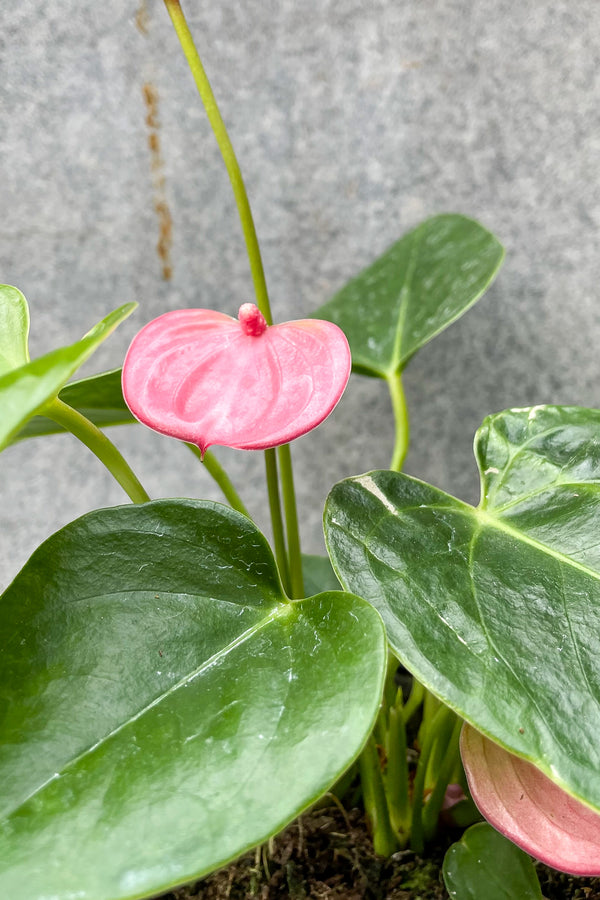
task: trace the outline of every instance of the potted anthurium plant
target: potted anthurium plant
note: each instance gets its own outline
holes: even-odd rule
[[[16,287],[0,287],[0,446],[66,429],[84,442],[122,485],[132,503],[87,513],[41,545],[1,597],[0,640],[1,727],[0,895],[13,900],[135,900],[196,880],[271,837],[332,789],[343,802],[347,785],[357,777],[376,852],[386,856],[408,846],[424,854],[452,797],[485,816],[447,851],[443,876],[452,898],[542,897],[530,856],[571,874],[600,875],[600,559],[597,534],[600,517],[600,411],[542,405],[502,412],[486,419],[474,440],[482,497],[476,508],[400,472],[409,440],[401,374],[412,355],[477,301],[498,272],[504,250],[480,224],[457,214],[438,215],[412,230],[308,319],[273,324],[253,221],[237,161],[178,1],[165,0],[231,176],[249,254],[257,300],[221,313],[205,307],[168,312],[141,328],[119,370],[72,382],[76,370],[133,310],[132,304],[116,309],[77,342],[30,361],[28,304]],[[289,441],[321,424],[342,397],[351,369],[388,383],[398,432],[389,470],[363,473],[333,486],[323,517],[329,560],[301,554]],[[135,420],[188,444],[223,490],[227,504],[191,499],[151,499],[102,428]],[[210,448],[213,444],[264,452],[273,552]],[[401,663],[413,676],[406,695],[396,676]],[[416,756],[406,753],[409,728],[415,733]]]

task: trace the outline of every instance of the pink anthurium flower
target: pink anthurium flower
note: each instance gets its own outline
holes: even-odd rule
[[[550,866],[573,875],[586,876],[600,876],[600,816],[565,792],[530,763],[510,753],[487,738],[470,726],[465,724],[461,736],[461,755],[473,799],[483,816],[499,831],[532,856]]]
[[[326,418],[340,399],[348,380],[351,367],[350,349],[344,333],[333,323],[313,319],[293,321],[268,327],[257,306],[247,303],[240,307],[238,319],[207,309],[190,309],[168,312],[146,325],[133,340],[124,362],[122,380],[124,397],[133,415],[141,422],[157,431],[197,445],[203,453],[213,444],[243,449],[266,449],[286,443],[310,431]]]

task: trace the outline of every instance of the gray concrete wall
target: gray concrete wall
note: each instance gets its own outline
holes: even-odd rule
[[[296,318],[315,308],[412,225],[439,211],[459,211],[475,217],[495,232],[507,247],[507,260],[498,281],[481,303],[413,360],[405,375],[414,433],[406,470],[469,500],[476,500],[477,476],[471,452],[473,433],[485,414],[510,406],[552,402],[598,405],[600,327],[598,230],[600,223],[600,6],[596,1],[493,0],[256,0],[245,2],[187,0],[186,9],[246,176],[277,320]],[[36,355],[76,339],[109,310],[132,299],[141,306],[85,368],[87,374],[118,365],[135,330],[163,310],[199,305],[235,314],[240,303],[252,298],[248,267],[225,171],[162,3],[157,0],[84,4],[71,0],[23,1],[0,10],[0,280],[19,286],[29,299],[32,315],[31,351]],[[92,456],[69,435],[11,447],[0,456],[0,584],[6,585],[42,538],[90,508],[123,502],[124,497]],[[392,426],[385,386],[353,376],[346,396],[327,424],[294,446],[305,549],[321,549],[321,509],[329,486],[343,476],[388,464],[392,443]],[[220,496],[186,448],[133,426],[111,434],[153,496]],[[173,220],[172,280],[164,281],[155,248],[158,232],[143,84],[156,88],[166,197]],[[261,455],[229,451],[220,452],[260,522],[264,524]],[[145,11],[145,35],[135,21]]]

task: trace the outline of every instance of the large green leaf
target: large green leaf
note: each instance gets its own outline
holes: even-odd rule
[[[509,411],[487,418],[476,438],[476,453],[482,477],[482,503],[476,509],[426,484],[395,472],[375,472],[337,484],[329,497],[325,515],[326,539],[334,567],[343,585],[371,602],[382,613],[392,647],[406,667],[474,727],[515,754],[531,761],[560,786],[597,810],[600,806],[600,440],[600,411],[575,408],[539,407]]]
[[[137,421],[130,412],[124,400],[121,387],[121,369],[116,369],[67,384],[58,394],[60,400],[79,411],[99,428],[118,425],[135,423]],[[34,416],[24,426],[13,438],[13,442],[27,438],[59,433],[64,431],[57,423],[43,416]]]
[[[9,371],[0,376],[0,449],[4,448],[20,430],[30,418],[41,411],[44,405],[53,400],[66,382],[112,332],[136,307],[137,303],[128,303],[110,313],[89,331],[82,339],[71,345],[58,349]]]
[[[313,313],[315,317],[330,320],[342,328],[350,344],[355,372],[391,379],[400,372],[414,353],[454,321],[479,299],[494,278],[502,262],[504,250],[495,237],[476,222],[459,214],[444,214],[428,219],[389,248],[383,255],[340,290],[330,301]]]
[[[386,652],[382,620],[367,603],[351,595],[333,591],[293,603],[284,598],[269,545],[250,520],[221,504],[187,500],[169,500],[92,512],[57,533],[38,549],[0,601],[0,686],[5,713],[0,730],[0,897],[33,900],[115,900],[146,897],[201,876],[276,832],[329,788],[357,755],[374,722],[381,694]]]
[[[0,285],[0,375],[22,365],[26,364],[29,360],[28,346],[29,316],[27,301],[21,292],[16,288],[9,285]]]
[[[529,856],[485,823],[479,823],[468,829],[459,842],[452,844],[446,854],[443,866],[443,874],[445,885],[452,900],[528,900],[542,900],[542,895],[535,868]]]

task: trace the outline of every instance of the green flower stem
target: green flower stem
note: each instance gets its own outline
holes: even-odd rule
[[[268,325],[272,324],[272,317],[261,255],[252,214],[242,174],[230,139],[209,81],[196,48],[180,4],[179,0],[164,0],[165,4],[189,66],[225,164],[232,186],[245,239],[257,303]],[[282,488],[288,523],[288,539],[291,543],[290,552],[292,575],[291,581],[281,515],[276,460],[271,451],[265,451],[265,462],[267,473],[267,481],[276,555],[284,585],[292,596],[303,594],[301,569],[295,564],[299,556],[299,542],[295,537],[298,531],[297,522],[291,477],[283,477]]]
[[[424,689],[422,720],[419,728],[418,739],[421,746],[425,743],[427,734],[442,702],[429,691]]]
[[[459,744],[462,721],[459,717],[455,717],[454,727],[444,755],[443,761],[439,769],[438,778],[425,806],[423,814],[423,828],[425,840],[429,840],[434,836],[446,792],[457,763],[460,758]]]
[[[187,442],[188,448],[202,461],[205,466],[207,471],[217,484],[231,507],[251,519],[251,517],[247,509],[233,485],[225,470],[213,453],[206,450],[203,458],[198,446]]]
[[[386,674],[384,686],[383,700],[384,708],[389,709],[395,705],[397,696],[400,692],[396,683],[396,673],[399,665],[398,660],[388,647]]]
[[[377,745],[383,748],[385,748],[387,741],[387,710],[383,704],[379,711],[379,713],[375,722],[372,734]]]
[[[395,443],[390,468],[394,471],[401,471],[408,450],[410,434],[408,412],[400,373],[396,372],[386,378],[390,394],[395,423]]]
[[[410,695],[406,703],[402,709],[402,716],[406,726],[419,707],[423,702],[425,694],[425,690],[423,685],[417,679],[413,678],[412,686]],[[401,699],[401,691],[400,694]]]
[[[286,444],[277,448],[281,482],[286,528],[290,578],[291,599],[302,599],[305,595],[302,568],[301,550],[297,510],[290,446]]]
[[[385,782],[385,789],[391,825],[397,835],[401,847],[405,847],[410,829],[410,805],[408,789],[409,785],[409,774],[407,752],[406,730],[402,713],[397,704],[389,709],[388,720],[388,732],[386,745],[387,757],[387,768]],[[400,699],[401,704],[401,691],[399,691]]]
[[[288,596],[292,596],[287,552],[286,548],[279,492],[277,462],[276,454],[274,449],[264,450],[267,487],[276,558],[284,590]]]
[[[243,230],[258,305],[268,325],[273,323],[261,256],[252,214],[240,168],[231,142],[211,87],[184,16],[179,0],[164,0],[167,9],[195,82],[226,167],[232,186]]]
[[[42,409],[41,413],[75,436],[91,450],[104,465],[134,503],[148,502],[150,498],[129,466],[119,451],[100,429],[79,412],[66,404],[57,397]]]
[[[450,737],[454,717],[446,723],[445,728],[438,729],[432,751],[430,755],[428,765],[425,776],[424,792],[426,796],[430,795],[439,779],[439,775],[444,759]]]
[[[387,746],[389,722],[389,713],[391,708],[395,705],[397,696],[400,693],[395,681],[395,677],[398,666],[398,660],[388,647],[386,672],[382,699],[378,715],[374,728],[374,736],[377,743],[387,751]]]
[[[398,849],[398,842],[391,827],[383,780],[377,747],[374,739],[371,734],[359,758],[359,768],[363,794],[364,807],[372,833],[374,849],[377,854],[388,857]]]
[[[413,784],[413,800],[411,838],[411,848],[418,854],[422,854],[424,849],[423,805],[424,801],[425,780],[431,756],[438,740],[447,744],[452,729],[454,725],[455,715],[449,708],[442,704],[437,710],[435,715],[426,731],[419,758]]]

